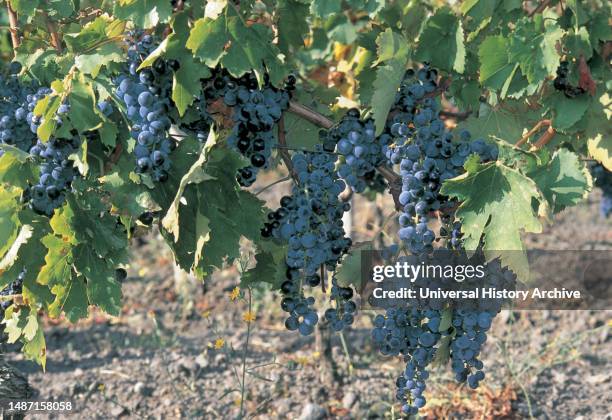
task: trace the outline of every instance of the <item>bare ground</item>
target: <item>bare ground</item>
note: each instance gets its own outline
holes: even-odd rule
[[[46,373],[13,350],[6,357],[27,375],[40,400],[72,401],[76,409],[69,414],[36,414],[31,418],[161,418],[235,418],[240,411],[241,396],[244,391],[244,409],[248,417],[260,419],[371,419],[399,417],[393,396],[395,378],[402,369],[400,361],[379,356],[373,348],[369,336],[372,313],[361,313],[354,329],[344,334],[345,347],[337,334],[331,338],[332,367],[326,361],[324,345],[284,330],[275,294],[261,290],[253,290],[253,310],[258,318],[252,323],[246,355],[247,324],[242,318],[248,307],[246,299],[231,301],[230,292],[240,281],[236,268],[225,269],[188,293],[194,306],[190,306],[175,292],[170,254],[153,235],[135,252],[129,278],[124,285],[124,307],[122,315],[114,319],[94,310],[90,318],[72,326],[64,321],[49,322],[47,329],[48,360]],[[487,378],[476,392],[456,385],[445,369],[435,373],[429,381],[425,418],[565,419],[612,419],[612,311],[503,311],[496,319],[483,354]],[[543,235],[528,238],[532,247],[551,249],[612,249],[612,224],[598,217],[596,193],[586,204],[562,213]],[[375,211],[376,205],[356,202],[359,223],[354,225],[356,241],[370,237],[388,213]],[[390,209],[388,201],[377,203]],[[241,387],[244,366],[245,387]]]

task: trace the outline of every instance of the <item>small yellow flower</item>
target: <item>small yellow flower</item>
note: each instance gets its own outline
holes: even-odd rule
[[[243,314],[243,320],[248,323],[255,321],[256,317],[254,313],[250,311],[249,311]]]
[[[105,385],[104,384],[100,384],[98,385],[98,389],[100,392],[104,392],[105,388]]]
[[[224,345],[225,344],[225,340],[222,338],[218,338],[215,340],[214,347],[216,349],[221,349]]]
[[[205,319],[208,319],[210,317],[211,313],[211,311],[209,310],[207,310],[202,313],[202,317]]]
[[[611,318],[608,322],[608,326],[612,327],[612,320]]]
[[[295,360],[297,364],[304,366],[308,364],[309,362],[309,358],[306,356],[297,356]]]
[[[239,297],[240,293],[240,289],[238,286],[234,288],[230,294],[230,297],[231,301],[234,301]]]

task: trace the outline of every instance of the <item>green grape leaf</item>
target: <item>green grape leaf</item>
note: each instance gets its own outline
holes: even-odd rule
[[[387,1],[385,0],[348,0],[347,2],[350,7],[355,11],[360,12],[364,12],[373,17],[380,11],[384,8]]]
[[[30,340],[25,341],[22,350],[24,354],[28,359],[33,360],[37,363],[42,366],[44,371],[46,367],[46,343],[42,329],[37,320],[35,325],[36,327],[35,333]]]
[[[186,44],[186,47],[192,51],[194,55],[200,59],[208,66],[212,68],[217,66],[225,53],[225,49],[227,40],[226,31],[226,22],[224,17],[221,16],[215,20],[205,18],[197,20],[194,25]]]
[[[407,57],[409,53],[407,40],[401,35],[392,31],[389,27],[385,31],[380,33],[376,39],[377,51],[377,59],[373,65],[377,65],[380,63],[400,57]]]
[[[527,121],[517,119],[517,114],[501,108],[493,108],[487,107],[483,109],[479,116],[472,116],[457,125],[457,131],[467,129],[471,134],[473,138],[482,138],[486,139],[497,138],[501,138],[510,143],[514,144],[522,137],[524,125]]]
[[[207,180],[214,180],[214,178],[205,171],[204,166],[208,159],[209,153],[217,141],[217,136],[214,130],[211,129],[207,140],[198,158],[191,167],[181,179],[173,201],[170,205],[166,214],[162,220],[162,226],[173,235],[175,241],[179,241],[180,229],[179,209],[186,187],[191,184],[197,184]]]
[[[0,261],[3,261],[3,257],[8,252],[18,235],[21,223],[18,218],[19,204],[19,193],[18,189],[6,189],[0,185]],[[3,155],[0,159],[0,170],[1,172],[3,159],[7,155]],[[0,274],[6,269],[3,262],[0,269]],[[0,279],[0,287],[4,285]],[[6,264],[8,267],[8,260]]]
[[[419,44],[415,54],[416,60],[430,62],[432,66],[448,71],[455,71],[459,73],[463,73],[465,69],[465,64],[466,52],[464,42],[464,34],[461,21],[456,17],[450,9],[445,7],[438,10],[427,22],[419,38]]]
[[[94,195],[84,198],[88,202],[77,202],[74,197],[68,197],[65,205],[56,211],[51,221],[52,226],[55,233],[66,237],[74,244],[80,243],[89,244],[101,258],[115,256],[127,248],[127,238],[125,233],[114,217],[107,212],[104,207]]]
[[[84,26],[83,28],[79,27],[79,32],[73,33],[65,33],[62,38],[66,44],[68,51],[78,54],[84,54],[91,53],[96,49],[101,48],[104,44],[108,43],[110,38],[119,37],[125,30],[126,22],[119,20],[112,20],[108,15],[102,15]]]
[[[311,13],[316,16],[324,18],[340,12],[342,8],[340,1],[317,0],[313,0],[310,7]]]
[[[135,184],[130,181],[126,172],[122,171],[117,171],[100,178],[100,181],[103,185],[103,189],[110,194],[110,201],[119,211],[122,216],[128,216],[134,218],[139,217],[147,208],[145,204],[148,198],[148,192],[140,185]]]
[[[587,114],[581,123],[583,123],[589,155],[598,161],[610,171],[612,171],[612,124],[610,124],[610,120],[612,113],[608,108],[604,108],[604,104],[610,104],[610,97],[607,93],[601,96],[599,101],[594,101]]]
[[[286,54],[293,49],[298,49],[304,46],[304,40],[309,32],[309,27],[307,19],[309,15],[309,6],[298,0],[279,0],[277,8],[277,22],[279,41],[279,49]]]
[[[121,310],[121,296],[122,298],[121,286],[116,280],[114,267],[110,265],[108,260],[99,257],[93,248],[85,244],[79,244],[74,251],[74,268],[87,279],[86,290],[87,288],[87,296],[90,303],[99,307],[109,314],[117,316]]]
[[[253,69],[260,75],[264,74],[267,68],[272,83],[277,84],[284,78],[286,72],[280,59],[280,52],[272,42],[273,34],[267,26],[258,23],[245,27],[243,20],[233,12],[226,15],[220,15],[215,21],[207,18],[197,20],[187,40],[186,45],[194,54],[198,58],[210,67],[214,67],[221,62],[226,69],[234,76],[239,77]]]
[[[6,334],[8,334],[7,343],[11,344],[17,342],[22,335],[24,329],[28,322],[30,313],[30,309],[26,307],[18,311],[14,311],[12,307],[6,312],[4,321],[1,322],[5,325],[4,329]]]
[[[262,241],[256,242],[257,246],[258,252],[255,256],[256,266],[249,269],[241,276],[241,284],[244,286],[261,282],[270,283],[274,289],[279,289],[281,284],[286,280],[286,266],[285,262],[286,252],[286,247],[278,245],[272,241],[260,240]]]
[[[378,67],[376,77],[373,85],[374,91],[371,104],[373,111],[373,116],[376,128],[376,135],[380,135],[383,132],[389,112],[395,100],[396,94],[400,86],[404,76],[407,57],[405,56],[390,60],[385,65]]]
[[[550,207],[554,213],[560,212],[567,207],[573,206],[585,199],[592,187],[592,180],[588,170],[582,161],[581,163],[578,155],[566,149],[558,149],[553,155],[551,160],[546,164],[529,173],[528,176],[533,179],[548,202]]]
[[[34,114],[42,117],[42,121],[37,130],[37,135],[41,141],[46,142],[51,136],[55,130],[57,124],[54,118],[58,109],[61,104],[61,100],[60,96],[54,95],[48,95],[39,101],[38,101],[34,110]]]
[[[72,249],[72,244],[55,235],[48,235],[41,240],[48,251],[45,257],[45,264],[38,274],[37,282],[44,285],[48,285],[51,288],[56,285],[64,284],[70,281],[72,277],[72,264],[73,260]]]
[[[499,35],[487,37],[480,46],[478,51],[478,55],[480,63],[479,76],[479,81],[485,86],[497,90],[501,90],[513,73],[517,64],[509,62],[507,50],[509,41],[505,36]]]
[[[75,65],[83,74],[90,74],[94,77],[97,77],[102,67],[107,66],[111,63],[117,63],[125,61],[125,52],[116,44],[110,43],[99,46],[92,54],[80,54],[75,57]]]
[[[43,3],[44,9],[48,12],[49,16],[55,19],[64,19],[69,17],[74,14],[74,13],[77,8],[77,0],[48,0]]]
[[[31,16],[33,15],[36,9],[40,5],[40,0],[10,0],[11,8],[20,15]]]
[[[498,0],[467,0],[461,3],[460,9],[461,13],[468,16],[472,17],[475,21],[480,22],[493,15],[498,5]]]
[[[8,334],[7,343],[16,343],[20,338],[24,345],[22,350],[27,358],[36,362],[45,368],[46,360],[46,346],[41,326],[37,316],[37,312],[27,307],[21,307],[19,311],[15,311],[13,306],[6,311],[4,321],[2,322],[5,326],[5,332]]]
[[[357,291],[362,290],[364,285],[360,283],[363,281],[362,270],[362,252],[367,251],[371,251],[375,250],[373,242],[363,242],[353,245],[347,256],[343,258],[342,262],[336,273],[336,277],[338,284],[345,287],[353,285]]]
[[[553,110],[553,127],[558,130],[563,131],[568,129],[575,125],[584,115],[592,102],[591,97],[587,95],[583,95],[573,98],[567,98],[563,93],[555,91],[545,101]]]
[[[522,279],[526,278],[525,254],[505,251],[525,251],[520,237],[521,231],[536,233],[542,231],[542,225],[533,208],[533,201],[542,202],[543,200],[534,181],[517,171],[498,162],[479,164],[477,155],[473,155],[465,164],[467,173],[447,181],[442,186],[441,193],[461,202],[456,214],[461,221],[465,248],[476,251],[484,235],[484,251],[487,258],[501,257],[502,262],[510,267]]]
[[[585,27],[581,27],[577,32],[568,34],[564,39],[564,44],[568,51],[568,55],[571,57],[578,58],[582,55],[587,60],[592,57],[592,48],[591,43],[589,37],[589,33]]]
[[[526,18],[518,20],[516,29],[510,34],[508,51],[510,63],[519,63],[521,71],[526,77],[530,84],[535,84],[540,82],[548,76],[554,75],[559,63],[560,57],[556,50],[557,42],[564,36],[564,31],[552,20],[547,19],[544,23],[536,24],[533,19]],[[538,25],[544,25],[543,29]]]
[[[120,19],[133,22],[135,26],[147,29],[154,27],[160,23],[164,23],[168,21],[172,15],[172,6],[171,2],[163,0],[122,0],[115,2],[113,15]]]
[[[69,97],[70,109],[68,114],[71,122],[79,132],[83,132],[91,130],[98,127],[102,123],[102,119],[98,114],[96,110],[95,92],[91,83],[85,81],[84,76],[80,74],[80,77],[72,82],[72,89]]]
[[[70,281],[62,284],[58,284],[53,287],[51,291],[55,296],[55,300],[49,307],[48,313],[52,317],[58,317],[63,311],[66,317],[70,322],[75,323],[79,320],[88,316],[88,299],[86,286],[82,278],[76,277]]]
[[[21,226],[18,233],[0,260],[0,273],[3,273],[12,267],[18,257],[19,253],[21,247],[26,244],[33,234],[33,230],[32,226],[26,224]]]

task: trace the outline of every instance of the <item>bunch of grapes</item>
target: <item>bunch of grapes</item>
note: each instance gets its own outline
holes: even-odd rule
[[[406,414],[414,414],[427,403],[422,394],[426,387],[425,380],[430,376],[426,368],[434,358],[436,350],[435,346],[443,335],[448,335],[449,332],[439,333],[440,315],[439,311],[423,311],[416,308],[389,308],[384,316],[380,314],[375,317],[372,338],[382,354],[394,356],[402,355],[407,363],[405,371],[396,379],[396,399],[402,403],[402,411]]]
[[[454,207],[454,203],[441,196],[440,189],[443,182],[462,173],[464,164],[469,154],[477,154],[482,161],[497,160],[497,147],[489,144],[482,139],[471,141],[470,134],[465,130],[461,132],[458,140],[454,140],[452,134],[446,130],[443,122],[439,117],[439,106],[435,100],[426,96],[435,90],[437,73],[426,66],[416,72],[408,70],[397,96],[392,116],[389,122],[382,147],[382,152],[390,164],[399,164],[402,181],[402,191],[399,197],[399,201],[403,208],[399,218],[400,227],[399,236],[411,252],[420,253],[432,250],[435,234],[428,226],[427,216],[431,211],[441,210],[445,211]]]
[[[159,58],[155,60],[150,68],[138,69],[143,60],[155,49],[156,45],[151,35],[145,35],[139,38],[139,34],[135,33],[128,41],[128,68],[125,74],[120,75],[115,81],[116,86],[115,95],[126,105],[127,115],[131,123],[131,136],[137,143],[134,149],[137,173],[150,175],[154,181],[165,182],[168,178],[168,171],[171,165],[169,155],[175,149],[176,145],[173,139],[169,137],[168,132],[172,123],[171,112],[174,108],[174,104],[171,98],[173,73],[180,67],[178,61]]]
[[[212,81],[216,88],[222,88],[224,105],[233,108],[233,115],[234,125],[228,139],[228,144],[237,150],[250,161],[250,165],[240,169],[237,176],[237,180],[241,186],[250,186],[255,180],[259,170],[268,167],[272,149],[275,143],[275,137],[274,128],[289,105],[291,94],[295,87],[296,79],[292,74],[287,81],[285,89],[279,89],[270,84],[266,76],[263,87],[259,88],[254,74],[250,73],[238,79],[233,79],[226,77]]]
[[[335,302],[335,307],[326,309],[325,318],[330,324],[333,331],[342,331],[343,329],[352,325],[354,321],[354,317],[357,309],[357,305],[352,299],[354,293],[352,288],[340,286],[337,282],[335,274],[332,278],[331,300]]]
[[[555,89],[560,91],[564,93],[567,98],[573,98],[580,95],[586,91],[582,87],[578,86],[573,86],[568,79],[569,71],[569,61],[561,61],[556,71],[556,76],[553,82]]]
[[[73,163],[69,158],[70,155],[78,151],[81,141],[78,135],[75,131],[70,139],[61,138],[51,138],[46,142],[38,141],[30,150],[31,155],[38,157],[41,161],[40,168],[40,175],[38,183],[30,188],[30,206],[36,212],[44,215],[51,216],[56,208],[60,207],[64,203],[66,191],[70,189],[72,181],[77,174],[77,170],[73,167]]]
[[[334,271],[339,261],[352,245],[351,240],[344,235],[342,216],[350,207],[348,203],[342,203],[337,196],[345,189],[345,183],[335,176],[336,155],[324,152],[322,145],[317,145],[314,152],[299,152],[292,156],[292,165],[297,177],[298,183],[293,187],[291,196],[285,196],[280,200],[281,207],[268,215],[270,221],[265,224],[261,232],[263,237],[273,237],[287,242],[289,249],[286,257],[287,271],[287,280],[281,288],[285,298],[281,307],[291,314],[286,324],[289,329],[300,329],[301,334],[310,333],[318,320],[312,315],[303,319],[308,325],[300,327],[306,308],[310,308],[309,300],[304,298],[302,284],[305,283],[313,287],[319,285],[322,280],[318,272],[321,267],[330,271]],[[343,303],[337,314],[337,318],[346,324],[352,323],[351,317],[346,317],[350,310]],[[353,295],[344,288],[334,289],[337,295],[349,300]]]
[[[602,164],[597,164],[591,167],[591,171],[594,181],[595,186],[600,188],[603,194],[600,206],[600,212],[603,217],[609,217],[612,213],[612,172],[607,170]]]
[[[327,140],[336,143],[337,152],[345,159],[338,167],[338,175],[356,192],[363,192],[371,181],[375,178],[376,169],[384,160],[380,152],[381,148],[379,142],[380,138],[376,137],[374,122],[371,118],[364,121],[360,120],[359,109],[350,109],[341,121],[327,133]]]
[[[36,134],[31,132],[27,119],[29,111],[28,107],[29,99],[35,92],[35,86],[29,83],[23,83],[17,78],[17,74],[21,71],[21,64],[18,62],[12,62],[9,68],[9,74],[5,77],[0,75],[0,144],[10,144],[24,151],[29,151],[36,140]],[[0,148],[0,156],[4,153]]]
[[[422,395],[428,375],[427,367],[435,359],[443,338],[447,342],[452,369],[458,382],[467,382],[471,388],[476,388],[484,378],[483,363],[478,357],[487,338],[487,333],[495,316],[501,310],[504,300],[500,299],[486,299],[470,300],[455,298],[441,299],[419,298],[411,301],[407,307],[389,308],[384,315],[379,315],[374,319],[373,340],[383,355],[397,356],[402,355],[407,364],[405,371],[396,381],[397,389],[396,397],[403,404],[402,411],[407,414],[414,414],[427,403]],[[461,283],[456,282],[453,278],[434,278],[420,277],[410,284],[410,288],[416,289],[421,288],[448,290],[475,290],[483,287],[510,290],[516,285],[516,276],[496,259],[486,264],[486,274],[483,280],[474,278]],[[441,262],[447,262],[451,255],[456,259],[455,263],[464,263],[468,261],[467,256],[464,252],[452,253],[442,251],[438,256],[443,258]],[[406,261],[413,265],[427,256],[400,257],[400,261]],[[452,321],[450,326],[441,326],[445,311],[451,311]]]

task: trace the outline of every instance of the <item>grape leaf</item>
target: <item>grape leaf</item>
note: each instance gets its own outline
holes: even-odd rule
[[[372,241],[356,244],[352,247],[348,255],[344,257],[340,266],[337,271],[336,277],[339,285],[346,287],[352,285],[358,291],[362,290],[364,285],[362,283],[363,279],[362,272],[362,252],[374,251],[374,245]]]
[[[592,48],[589,37],[589,33],[585,27],[581,27],[577,32],[568,34],[564,40],[564,44],[568,51],[568,55],[571,57],[578,58],[582,55],[586,61],[592,57]]]
[[[187,172],[181,179],[173,201],[170,205],[166,214],[162,220],[162,226],[172,234],[175,241],[179,241],[180,230],[179,209],[185,190],[189,184],[197,184],[207,180],[213,180],[213,177],[207,174],[203,166],[207,162],[209,153],[211,149],[217,142],[217,137],[215,131],[211,129],[206,143],[202,149],[199,157]]]
[[[534,211],[532,202],[543,202],[535,182],[518,171],[496,162],[482,164],[478,163],[478,157],[474,155],[465,163],[466,173],[460,176],[445,182],[440,192],[461,202],[456,214],[461,221],[465,247],[469,250],[477,249],[483,236],[485,255],[489,258],[500,256],[503,263],[507,265],[521,278],[526,278],[525,254],[521,253],[507,253],[503,251],[524,251],[520,235],[521,231],[536,233],[542,231],[542,225]]]
[[[279,0],[277,7],[277,22],[279,41],[279,49],[286,54],[293,49],[304,47],[304,40],[309,31],[309,26],[307,20],[309,13],[309,6],[298,0]]]
[[[457,130],[466,129],[471,133],[473,138],[480,138],[489,139],[493,137],[501,138],[508,142],[513,144],[521,138],[525,121],[517,119],[516,113],[512,113],[502,108],[495,108],[487,107],[477,116],[472,116],[458,125]]]
[[[385,65],[378,67],[376,77],[374,83],[374,92],[372,98],[373,117],[375,122],[376,130],[376,135],[380,135],[383,131],[385,127],[387,117],[396,97],[397,92],[404,76],[407,56],[401,56],[390,60]]]
[[[388,27],[384,32],[380,33],[376,39],[377,51],[377,59],[373,65],[377,65],[380,63],[399,57],[403,57],[408,55],[408,42],[403,36],[393,31]]]
[[[113,15],[120,19],[133,22],[135,26],[147,29],[154,27],[159,23],[163,23],[168,21],[172,14],[172,5],[170,1],[162,0],[123,0],[115,2],[115,6]]]
[[[86,286],[88,299],[90,303],[99,307],[109,314],[117,316],[121,310],[121,285],[116,281],[115,274],[115,270],[108,260],[99,257],[93,248],[85,244],[79,244],[74,251],[74,266],[76,270],[87,278],[87,282]]]
[[[11,247],[17,237],[21,223],[20,222],[17,214],[19,210],[19,191],[16,189],[6,189],[0,186],[0,262]],[[2,163],[6,155],[4,155],[0,160],[0,171],[2,168],[1,162]],[[7,269],[1,266],[0,273]],[[1,279],[0,281],[0,288],[4,285]]]
[[[609,170],[612,171],[612,124],[610,124],[611,112],[608,108],[604,108],[603,104],[610,104],[610,97],[607,93],[601,96],[599,101],[594,101],[586,116],[581,122],[584,128],[587,145],[589,154]]]
[[[96,106],[95,93],[92,84],[85,81],[84,75],[79,75],[78,79],[73,81],[72,85],[72,89],[69,97],[70,105],[69,117],[72,124],[81,132],[88,131],[98,127],[103,121],[96,111]]]
[[[260,240],[256,242],[258,252],[255,256],[256,266],[249,269],[241,276],[241,284],[244,286],[262,282],[269,283],[276,289],[280,288],[281,284],[286,280],[286,266],[285,259],[287,250],[285,246],[281,246],[272,241]]]
[[[465,69],[465,60],[466,54],[464,42],[464,34],[461,21],[457,18],[449,8],[444,7],[438,10],[427,22],[419,38],[419,44],[415,54],[416,60],[430,62],[432,66],[451,72],[453,70],[459,73],[463,73]]]
[[[592,101],[590,96],[586,95],[581,95],[574,98],[568,98],[560,92],[555,91],[546,99],[545,103],[552,107],[554,113],[553,120],[553,127],[558,130],[563,131],[568,129],[575,125],[584,115]]]
[[[46,367],[46,343],[42,329],[37,320],[35,333],[30,340],[26,341],[25,342],[22,350],[24,354],[28,359],[33,360],[37,363],[42,366],[44,371]]]
[[[530,84],[538,83],[548,76],[554,74],[560,59],[556,49],[556,44],[564,36],[564,32],[553,20],[547,20],[542,24],[544,28],[538,27],[534,20],[527,18],[518,20],[516,28],[510,35],[508,52],[510,62],[514,63],[518,62],[521,70]]]
[[[509,61],[507,52],[508,46],[508,39],[501,35],[487,37],[480,46],[478,51],[478,55],[480,63],[479,80],[483,85],[496,90],[501,90],[513,73],[513,69],[518,65]]]
[[[546,164],[529,173],[528,176],[534,180],[549,204],[554,213],[560,212],[567,207],[576,205],[585,198],[592,188],[592,180],[588,170],[584,164],[579,160],[579,156],[572,152],[566,149],[559,149],[553,155],[551,160]]]
[[[125,54],[121,48],[116,44],[109,43],[99,46],[92,54],[80,54],[75,57],[75,66],[83,73],[92,75],[92,77],[97,77],[102,67],[112,63],[117,63],[125,61]]]
[[[200,59],[210,67],[214,67],[221,62],[226,69],[233,75],[238,77],[254,69],[258,74],[264,74],[267,68],[272,83],[277,84],[284,78],[286,72],[280,59],[280,52],[272,41],[272,33],[269,28],[262,24],[256,23],[245,27],[243,20],[232,11],[220,16],[215,20],[204,18],[196,21],[186,42],[186,46]]]
[[[41,284],[47,285],[51,288],[56,285],[64,284],[70,281],[72,277],[72,246],[69,242],[65,241],[60,237],[53,235],[48,235],[41,240],[48,251],[45,257],[45,264],[38,274],[37,282]]]
[[[55,296],[55,300],[49,307],[48,312],[51,317],[58,317],[63,311],[70,322],[75,323],[79,320],[88,316],[88,300],[86,286],[82,278],[76,277],[66,283],[56,285],[52,288],[52,292]]]
[[[40,5],[40,0],[10,0],[11,8],[16,12],[21,15],[32,16],[36,9]]]
[[[38,320],[36,312],[28,307],[21,307],[19,311],[15,311],[13,306],[5,312],[5,320],[2,322],[5,326],[5,332],[8,334],[7,343],[14,343],[20,339],[24,344],[22,350],[27,358],[35,361],[44,368],[46,363],[46,346],[41,326]]]
[[[33,231],[32,226],[26,224],[21,226],[18,233],[15,237],[13,241],[8,248],[0,261],[0,273],[3,273],[12,267],[18,257],[19,252],[21,247],[28,242],[28,240],[32,237]]]
[[[341,10],[341,1],[317,0],[313,0],[310,7],[311,13],[316,16],[323,17],[327,17],[331,15],[339,13]]]

